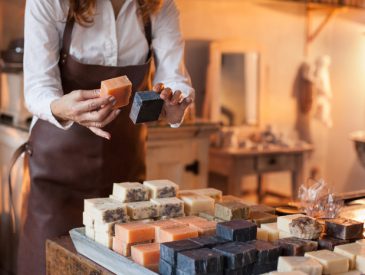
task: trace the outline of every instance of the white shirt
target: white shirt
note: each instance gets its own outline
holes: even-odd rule
[[[51,112],[50,105],[53,100],[60,98],[63,94],[58,63],[64,29],[68,11],[68,0],[26,0],[25,24],[24,87],[26,104],[29,110],[34,116],[32,126],[38,118],[48,121],[60,128],[65,129],[69,128],[72,124],[61,125],[55,118]],[[148,44],[145,38],[143,23],[137,12],[138,7],[137,0],[126,0],[116,19],[110,0],[97,0],[96,11],[92,27],[83,27],[77,24],[74,25],[70,50],[70,54],[81,63],[114,66],[139,65],[145,62],[148,52]],[[191,86],[191,82],[183,61],[184,53],[184,42],[181,35],[179,23],[179,14],[174,0],[163,0],[162,10],[151,16],[152,28],[152,45],[155,56],[156,70],[153,83],[162,82],[173,90],[181,90],[185,97],[193,95],[194,91]]]

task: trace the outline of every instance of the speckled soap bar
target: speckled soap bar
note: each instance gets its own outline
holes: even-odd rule
[[[104,223],[109,223],[114,221],[126,219],[127,212],[126,209],[126,205],[122,203],[112,199],[108,198],[98,198],[96,199],[85,199],[84,202],[85,207],[85,211],[91,215],[95,222]]]
[[[148,189],[147,189],[141,184],[137,182],[126,182],[122,183],[114,183],[113,188],[113,193],[112,195],[114,199],[119,200],[122,202],[133,202],[144,201],[148,200],[149,196]]]
[[[362,239],[363,237],[363,231],[364,223],[355,221],[349,219],[340,218],[336,219],[326,220],[325,223],[326,232],[327,236],[341,239],[345,240],[356,239]]]
[[[284,238],[278,240],[274,243],[280,246],[281,250],[283,256],[302,256],[307,252],[313,251],[317,250],[318,246],[318,243],[314,241],[307,240],[301,239],[295,237],[292,237],[288,238]]]
[[[184,202],[178,198],[174,197],[175,198],[165,198],[151,199],[152,203],[156,204],[159,210],[159,214],[160,216],[173,217],[179,217],[184,215]]]
[[[248,219],[249,217],[249,206],[239,202],[231,201],[229,202],[220,202],[215,204],[215,215],[216,217],[227,221],[244,219]]]
[[[157,205],[149,201],[140,201],[142,202],[137,202],[127,203],[127,212],[131,219],[136,220],[146,219],[150,218],[154,218],[159,216],[159,210]]]
[[[218,236],[225,239],[233,241],[240,241],[244,242],[246,241],[255,240],[256,239],[257,229],[257,225],[251,222],[250,222],[243,220],[235,220],[233,221],[223,222],[217,224],[217,236]]]
[[[148,181],[144,181],[143,185],[148,189],[150,194],[150,198],[161,198],[176,197],[176,195],[179,189],[179,186],[173,182],[169,180],[150,180]]]
[[[149,122],[156,121],[158,120],[162,110],[163,104],[163,100],[161,99],[159,94],[153,91],[146,91],[142,92],[137,92],[134,97],[132,107],[130,113],[130,118],[134,124]]]
[[[248,244],[240,242],[232,242],[217,246],[212,249],[218,252],[224,256],[225,269],[235,269],[242,268],[255,262],[257,258],[257,251],[253,245]]]
[[[280,256],[280,249],[279,245],[276,245],[269,242],[257,240],[253,241],[246,243],[251,245],[256,249],[257,253],[257,263],[271,263],[277,261],[279,256]]]
[[[170,242],[162,243],[160,246],[160,257],[165,261],[173,266],[177,265],[177,253],[184,251],[195,249],[199,249],[203,246],[191,240],[187,239],[186,240],[182,240]]]

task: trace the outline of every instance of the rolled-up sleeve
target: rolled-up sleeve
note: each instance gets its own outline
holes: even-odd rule
[[[25,41],[24,64],[24,92],[26,105],[30,112],[36,117],[47,121],[63,129],[67,129],[72,125],[71,121],[61,125],[53,115],[50,108],[51,102],[59,98],[63,95],[62,86],[60,78],[60,73],[58,65],[60,46],[60,36],[56,26],[56,17],[54,6],[55,1],[47,0],[27,0],[26,4],[25,19]]]
[[[153,29],[153,39],[152,44],[155,56],[156,70],[153,82],[155,84],[160,82],[164,83],[166,87],[170,87],[174,91],[179,90],[182,92],[184,97],[194,97],[194,90],[191,85],[191,81],[188,73],[185,67],[184,60],[184,41],[181,34],[179,20],[179,12],[174,1],[172,0],[165,0],[161,9],[152,21]]]

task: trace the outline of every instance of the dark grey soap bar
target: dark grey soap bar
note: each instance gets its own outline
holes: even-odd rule
[[[195,273],[187,272],[177,269],[176,271],[176,275],[222,275],[225,273],[221,272],[205,273]]]
[[[203,237],[191,238],[190,240],[200,245],[205,248],[212,248],[216,246],[224,244],[230,241],[226,240],[217,236],[201,236]]]
[[[257,229],[257,225],[251,222],[250,222],[243,220],[235,220],[231,221],[219,223],[218,222],[216,229],[216,233],[219,237],[233,241],[240,241],[244,242],[246,241],[255,240],[256,239]]]
[[[250,273],[244,273],[244,269],[242,268],[238,269],[225,269],[224,271],[224,275],[246,275]]]
[[[159,94],[153,91],[147,91],[143,92],[136,92],[134,98],[130,114],[130,118],[134,124],[148,122],[157,121],[161,113],[163,105],[163,100],[161,99]]]
[[[176,275],[176,271],[175,267],[171,265],[167,262],[160,258],[159,263],[159,274],[164,275]]]
[[[242,268],[255,262],[256,258],[257,251],[253,245],[248,244],[240,242],[230,242],[213,248],[213,250],[218,252],[224,256],[224,265],[225,269],[235,269]]]
[[[275,242],[275,244],[280,246],[282,256],[304,256],[305,252],[315,251],[318,247],[318,243],[314,241],[307,240],[301,239],[294,237],[289,237],[291,238],[286,238],[280,239]]]
[[[339,218],[337,219],[326,220],[325,222],[325,226],[326,230],[325,231],[327,236],[345,240],[358,239],[364,238],[363,237],[363,229],[364,223],[355,221],[350,219]]]
[[[257,263],[253,264],[253,267],[251,273],[245,273],[248,274],[257,275],[261,274],[266,273],[277,270],[277,261],[272,261],[274,262],[264,263]]]
[[[322,236],[318,241],[318,249],[325,249],[334,251],[335,246],[349,243],[350,242],[349,240],[345,240],[333,238],[332,237]]]
[[[177,262],[177,253],[180,252],[188,250],[197,249],[202,248],[203,246],[192,241],[188,239],[183,240],[175,241],[163,243],[160,246],[160,258],[161,258],[165,261],[173,266],[175,266]]]
[[[257,251],[257,263],[270,263],[274,261],[277,261],[280,255],[280,246],[269,242],[258,240],[254,240],[256,241],[251,241],[247,243],[253,246],[254,246]]]
[[[201,249],[184,251],[178,253],[177,258],[177,269],[194,274],[209,273],[223,273],[223,265],[224,267],[223,255],[217,252],[207,248],[203,248]]]

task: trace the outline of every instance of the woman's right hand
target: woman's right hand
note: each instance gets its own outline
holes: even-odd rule
[[[76,90],[55,100],[51,104],[51,110],[53,114],[60,122],[71,121],[75,122],[88,128],[97,135],[109,140],[111,138],[111,134],[101,129],[114,120],[121,110],[113,110],[116,100],[113,96],[105,97],[100,97],[99,90]]]

